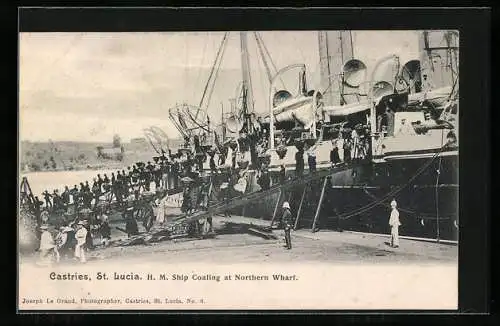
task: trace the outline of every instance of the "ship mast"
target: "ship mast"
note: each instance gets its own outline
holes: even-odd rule
[[[243,90],[244,93],[246,89],[247,95],[243,104],[244,110],[244,114],[247,114],[249,112],[253,112],[253,97],[251,79],[248,48],[247,32],[240,32],[241,52],[241,66],[242,72]]]
[[[242,113],[244,121],[244,128],[246,129],[247,139],[249,140],[249,144],[251,156],[251,164],[255,167],[257,164],[257,154],[255,146],[256,144],[255,134],[252,121],[251,120],[251,115],[254,111],[254,105],[250,69],[247,36],[247,32],[240,32],[241,52],[242,82],[243,104]]]

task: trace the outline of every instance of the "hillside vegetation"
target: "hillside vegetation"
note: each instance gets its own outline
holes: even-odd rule
[[[94,169],[102,169],[119,167],[131,165],[139,161],[152,161],[152,157],[158,155],[147,141],[143,143],[122,143],[123,149],[122,158],[111,155],[108,157],[99,157],[98,152],[99,147],[103,148],[105,152],[113,150],[113,143],[107,143],[74,142],[70,141],[58,142],[34,142],[22,141],[19,146],[20,156],[20,167],[22,171],[46,171]],[[175,145],[180,142],[175,141]]]

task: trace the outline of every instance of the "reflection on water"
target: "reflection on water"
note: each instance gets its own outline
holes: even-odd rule
[[[59,189],[60,194],[66,184],[70,189],[76,185],[80,188],[79,184],[82,182],[88,181],[90,186],[92,186],[93,178],[100,174],[101,178],[105,173],[111,179],[111,172],[117,173],[118,169],[114,169],[110,170],[91,170],[69,171],[57,171],[37,172],[33,172],[21,174],[19,182],[23,179],[21,178],[26,176],[31,187],[32,192],[41,199],[41,193],[47,189],[51,194],[54,189]]]

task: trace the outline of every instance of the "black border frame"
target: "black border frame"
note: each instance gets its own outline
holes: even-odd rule
[[[462,106],[460,124],[461,141],[460,156],[460,205],[459,312],[469,314],[488,313],[490,304],[489,243],[489,193],[490,167],[489,163],[490,115],[490,11],[484,8],[406,8],[365,8],[258,8],[181,8],[92,8],[88,9],[66,8],[19,8],[19,32],[42,32],[59,31],[71,32],[82,31],[103,31],[116,32],[139,31],[240,30],[281,30],[358,29],[458,29],[460,33],[461,50],[460,59],[461,81],[461,102]],[[214,310],[210,311],[156,311],[163,314],[210,314],[219,313],[240,315],[257,313],[280,314],[330,314],[335,313],[350,314],[355,311],[230,311]],[[390,318],[378,314],[382,313],[394,316],[417,311],[377,311],[373,319],[366,319],[373,311],[358,311],[360,319],[373,322],[382,319],[387,322]],[[152,311],[121,311],[120,314],[152,313]],[[449,311],[421,311],[425,314],[449,314]],[[65,310],[62,319],[69,323],[76,317],[70,317]],[[100,311],[70,311],[75,314],[92,314]],[[4,197],[11,204],[16,202],[9,195]],[[304,318],[296,316],[297,322]],[[17,100],[17,85],[14,95]],[[165,315],[163,321],[169,322]],[[17,121],[10,125],[17,126]],[[125,316],[129,321],[132,316]]]

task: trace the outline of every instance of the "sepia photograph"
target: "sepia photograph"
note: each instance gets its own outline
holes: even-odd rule
[[[19,32],[18,235],[18,310],[124,310],[299,309],[374,310],[428,309],[454,310],[458,308],[459,177],[459,32],[455,30],[322,30],[117,32]]]

